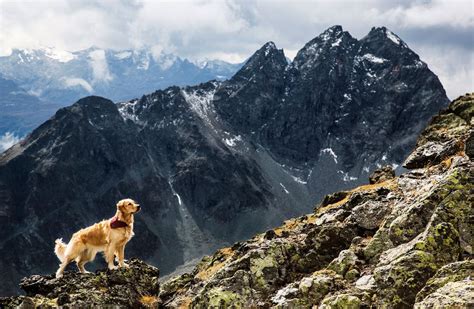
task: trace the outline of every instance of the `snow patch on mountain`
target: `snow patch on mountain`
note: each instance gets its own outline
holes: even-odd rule
[[[192,111],[207,123],[210,124],[209,114],[212,108],[212,101],[214,97],[215,91],[216,93],[216,88],[211,89],[213,90],[205,91],[192,90],[188,91],[182,88],[181,92]]]
[[[338,170],[337,173],[341,175],[342,175],[342,180],[345,182],[354,181],[358,179],[357,177],[349,176],[348,173],[341,170]]]
[[[335,42],[331,44],[332,47],[336,47],[339,46],[342,41],[342,37],[339,37]]]
[[[293,175],[290,175],[295,182],[302,184],[307,184],[307,181],[305,181],[300,178]],[[308,177],[309,179],[309,176]]]
[[[122,51],[120,52],[119,52],[114,55],[116,59],[123,60],[129,58],[132,56],[132,52],[130,51]]]
[[[283,189],[286,194],[289,194],[289,192],[286,188],[281,182],[280,185]]]
[[[131,100],[133,101],[119,103],[118,106],[118,110],[124,121],[129,120],[130,120],[135,123],[143,126],[143,122],[138,118],[137,114],[138,100]]]
[[[366,54],[361,58],[367,60],[374,63],[383,63],[389,60],[382,58],[381,58],[369,53],[367,54]]]
[[[386,32],[387,38],[388,38],[395,43],[395,44],[400,45],[401,41],[394,33],[388,30],[386,30]]]
[[[238,144],[235,142],[241,142],[242,140],[241,136],[239,135],[229,138],[225,138],[224,141],[227,145],[231,147],[234,147]]]
[[[44,48],[43,50],[45,51],[45,55],[50,58],[58,61],[62,63],[66,63],[76,58],[76,57],[73,53],[66,51],[53,48]]]
[[[333,158],[335,163],[338,163],[337,159],[337,155],[335,153],[332,149],[333,148],[325,148],[320,151],[320,153],[325,153],[330,154]]]

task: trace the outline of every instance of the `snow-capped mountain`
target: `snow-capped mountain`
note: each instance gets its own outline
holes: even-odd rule
[[[199,65],[171,54],[163,53],[155,55],[148,49],[115,51],[92,47],[88,49],[75,52],[69,52],[51,48],[45,48],[34,50],[16,49],[8,56],[0,57],[0,75],[5,79],[14,83],[24,92],[47,104],[53,108],[40,114],[45,116],[39,118],[40,122],[34,122],[35,126],[40,124],[54,113],[58,106],[66,106],[87,95],[101,95],[116,101],[131,99],[156,90],[165,88],[172,85],[191,85],[213,79],[222,80],[229,78],[240,68],[241,64],[232,64],[217,60],[209,60]],[[29,131],[31,127],[21,127],[22,122],[31,122],[28,115],[23,116],[6,131],[12,131],[21,135]],[[1,100],[13,107],[12,102],[7,102],[2,92]]]
[[[23,141],[0,155],[0,223],[5,231],[0,237],[0,249],[10,247],[0,259],[0,275],[13,282],[27,272],[52,272],[58,263],[50,247],[56,237],[67,237],[80,228],[110,215],[117,200],[123,197],[136,198],[144,207],[136,219],[136,236],[127,248],[129,256],[138,256],[159,266],[165,273],[214,249],[248,237],[280,223],[284,219],[308,212],[324,194],[363,183],[370,172],[381,165],[399,165],[414,146],[418,134],[430,118],[448,103],[445,91],[436,76],[404,42],[386,28],[373,28],[366,37],[357,40],[339,26],[333,26],[309,42],[300,50],[292,63],[288,64],[283,51],[270,42],[254,53],[240,70],[228,80],[183,87],[175,86],[116,104],[105,98],[90,96],[60,110]],[[134,63],[133,72],[161,66],[154,60],[135,53],[114,55],[94,50],[82,52],[95,59],[116,58],[119,63]],[[90,76],[113,82],[114,70],[99,70],[97,66]],[[165,60],[162,66],[172,68],[187,61],[174,62],[170,67]],[[42,259],[29,255],[25,250],[41,253]]]

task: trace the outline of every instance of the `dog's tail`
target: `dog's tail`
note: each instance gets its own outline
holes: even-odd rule
[[[67,245],[62,241],[62,238],[58,239],[56,239],[55,244],[55,249],[54,251],[56,255],[61,262],[63,261],[66,248]]]

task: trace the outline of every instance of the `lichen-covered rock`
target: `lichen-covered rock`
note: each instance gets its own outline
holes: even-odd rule
[[[348,294],[341,294],[339,295],[334,295],[327,298],[322,301],[320,308],[323,309],[359,309],[361,305],[361,300],[356,296]]]
[[[451,282],[460,282],[466,285],[472,285],[472,277],[474,273],[474,260],[470,259],[464,261],[451,263],[446,265],[439,269],[435,275],[430,279],[428,281],[421,291],[416,295],[416,303],[421,303],[430,295],[435,294],[439,294],[439,290],[447,284]],[[474,292],[471,292],[471,300],[474,305]],[[435,299],[432,296],[431,299]],[[471,291],[473,288],[471,286]]]
[[[383,182],[387,180],[392,179],[395,177],[395,172],[391,166],[386,166],[381,168],[374,171],[369,177],[369,183],[372,184]]]
[[[418,309],[427,308],[474,308],[474,281],[469,277],[463,280],[453,282],[449,282],[434,292],[428,295],[426,298],[419,302],[415,303],[414,308]]]
[[[40,306],[44,308],[61,306],[68,307],[84,307],[111,306],[115,308],[157,308],[159,301],[159,270],[137,259],[130,259],[128,267],[115,270],[100,270],[95,273],[82,274],[75,272],[66,272],[62,278],[57,278],[53,275],[40,276],[34,275],[23,279],[20,284],[21,287],[27,295],[0,299],[0,307],[10,307],[35,308]]]
[[[213,256],[204,258],[192,272],[164,283],[161,295],[162,305],[168,308],[180,307],[203,308],[209,306],[218,308],[241,307],[273,308],[382,308],[469,307],[473,302],[472,274],[474,239],[474,184],[473,179],[474,165],[463,150],[471,129],[474,95],[456,100],[444,111],[434,118],[421,137],[409,161],[409,167],[417,167],[397,177],[390,175],[373,177],[371,184],[326,196],[312,214],[286,221],[282,226],[256,236],[252,239],[218,251]]]
[[[344,276],[347,272],[355,267],[357,263],[358,259],[354,252],[350,250],[344,250],[340,252],[339,256],[330,263],[326,268],[334,271],[338,274]]]
[[[323,298],[331,292],[337,291],[344,287],[343,277],[332,271],[328,271],[319,271],[308,277],[305,277],[298,281],[291,283],[277,291],[271,299],[272,304],[276,308],[307,308],[320,303]]]
[[[352,209],[352,213],[348,220],[352,220],[355,224],[364,229],[371,230],[377,229],[385,219],[386,215],[390,213],[391,203],[388,203],[385,201],[370,200],[357,206]]]
[[[437,164],[449,157],[463,150],[463,146],[468,138],[474,122],[474,107],[473,107],[474,93],[464,95],[451,103],[448,108],[442,111],[436,116],[431,121],[427,128],[422,132],[417,142],[417,146],[404,162],[404,166],[408,168],[419,168],[424,167],[429,164]]]

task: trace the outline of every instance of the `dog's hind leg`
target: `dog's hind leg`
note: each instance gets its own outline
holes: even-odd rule
[[[83,273],[89,273],[89,272],[85,270],[84,266],[87,262],[88,261],[83,261],[81,260],[77,262],[77,266],[80,272]]]
[[[81,252],[85,250],[84,246],[82,244],[73,242],[74,241],[70,241],[70,243],[68,244],[64,254],[64,257],[56,273],[56,278],[58,278],[62,277],[65,269],[67,265],[78,257],[81,253]]]
[[[88,249],[82,252],[81,255],[76,258],[77,267],[81,273],[89,273],[89,272],[85,270],[84,266],[87,262],[91,261],[95,258],[96,252],[96,251]]]
[[[56,273],[56,278],[59,278],[63,276],[64,270],[66,267],[73,259],[72,259],[67,256],[65,256],[63,262],[60,264],[58,269]]]

